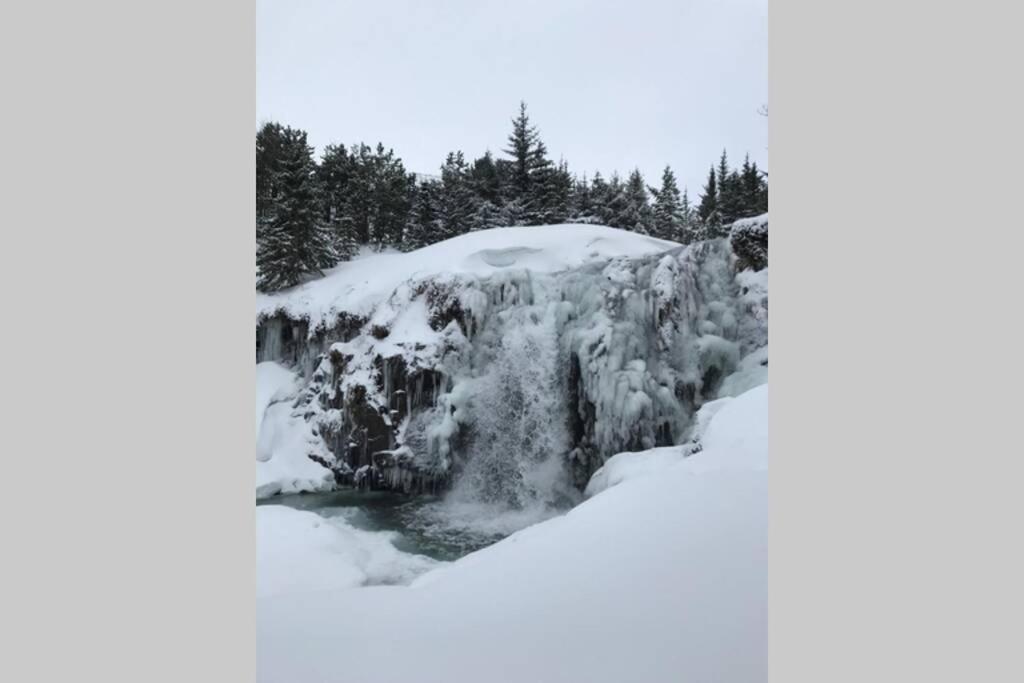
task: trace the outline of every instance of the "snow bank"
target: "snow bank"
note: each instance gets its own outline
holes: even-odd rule
[[[388,584],[407,583],[415,576],[442,564],[433,559],[398,551],[392,543],[396,535],[392,532],[372,532],[356,529],[339,518],[326,519],[316,514],[278,505],[257,506],[257,598],[281,594],[355,587],[369,584]]]
[[[739,362],[736,372],[726,377],[718,391],[719,397],[735,397],[754,387],[768,383],[768,346],[756,350],[745,357]]]
[[[732,223],[729,229],[730,235],[746,232],[759,233],[767,233],[768,229],[768,222],[769,214],[766,213],[753,217],[739,219]]]
[[[511,269],[550,273],[577,267],[588,262],[623,256],[640,256],[676,248],[678,244],[604,226],[571,224],[558,225],[499,228],[469,233],[408,253],[389,252],[366,254],[329,270],[323,278],[308,282],[281,293],[257,295],[257,319],[280,311],[292,318],[309,320],[311,329],[343,312],[366,316],[404,282],[429,276],[466,274],[484,276]]]
[[[266,410],[273,403],[295,397],[301,386],[301,378],[291,371],[274,362],[265,362],[256,364],[256,391],[255,418],[256,434],[258,438]]]
[[[503,541],[418,577],[411,585],[296,591],[272,581],[281,574],[267,573],[257,605],[258,678],[262,681],[332,680],[445,682],[602,681],[766,681],[767,519],[767,385],[721,403],[703,435],[704,450],[681,460],[653,455],[645,476],[629,476],[560,517],[526,528]],[[265,546],[265,553],[276,555],[279,549]]]
[[[262,498],[281,493],[329,490],[334,486],[333,476],[329,470],[308,458],[309,453],[322,454],[324,450],[323,441],[311,433],[309,424],[299,415],[293,414],[292,404],[302,385],[301,379],[293,372],[273,362],[257,363],[256,420],[257,441],[256,454],[256,497]]]
[[[646,451],[620,453],[613,456],[600,468],[592,476],[584,492],[584,496],[589,498],[629,479],[661,473],[668,466],[679,462],[686,456],[686,452],[682,446],[673,446],[650,449]]]

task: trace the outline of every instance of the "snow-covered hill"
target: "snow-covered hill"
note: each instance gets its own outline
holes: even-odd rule
[[[597,225],[562,224],[564,225],[499,228],[469,233],[409,253],[364,251],[360,258],[342,264],[327,272],[325,276],[281,293],[257,295],[256,312],[258,320],[280,312],[293,319],[307,320],[312,328],[331,324],[341,314],[366,315],[404,283],[434,276],[472,275],[482,277],[509,270],[526,270],[538,273],[550,273],[578,267],[588,262],[603,261],[613,257],[639,256],[662,252],[679,245],[630,232]]]

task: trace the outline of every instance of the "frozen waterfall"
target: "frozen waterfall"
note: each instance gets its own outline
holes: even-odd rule
[[[312,436],[322,440],[336,460],[329,464],[339,482],[412,491],[447,489],[452,501],[497,503],[512,508],[557,505],[578,496],[590,475],[615,453],[685,442],[699,406],[717,398],[727,376],[767,371],[767,270],[752,278],[750,269],[737,274],[737,259],[726,238],[643,255],[602,258],[552,272],[534,272],[488,254],[491,273],[463,272],[408,279],[370,310],[340,315],[328,325],[281,314],[264,316],[258,331],[259,359],[286,361],[306,376],[306,387],[292,407]]]

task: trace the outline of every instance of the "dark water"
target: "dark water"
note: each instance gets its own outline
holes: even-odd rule
[[[451,561],[501,540],[507,534],[482,532],[450,527],[437,521],[436,515],[428,514],[441,503],[439,498],[428,496],[409,497],[392,492],[361,492],[348,489],[330,492],[280,495],[257,501],[257,505],[285,505],[296,509],[313,512],[326,518],[340,517],[353,526],[368,531],[392,531],[400,534],[392,543],[401,551],[428,556],[438,560]]]

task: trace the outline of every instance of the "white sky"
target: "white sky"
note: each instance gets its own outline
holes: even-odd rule
[[[768,120],[756,112],[767,100],[767,0],[334,0],[257,0],[257,123],[272,120],[304,129],[319,152],[326,143],[380,142],[395,149],[409,171],[436,174],[448,151],[461,149],[470,160],[489,149],[499,157],[521,98],[527,101],[529,114],[554,160],[564,155],[574,173],[627,174],[635,165],[654,186],[667,162],[695,200],[713,162],[727,147],[732,166],[741,163],[745,152],[767,170]]]

